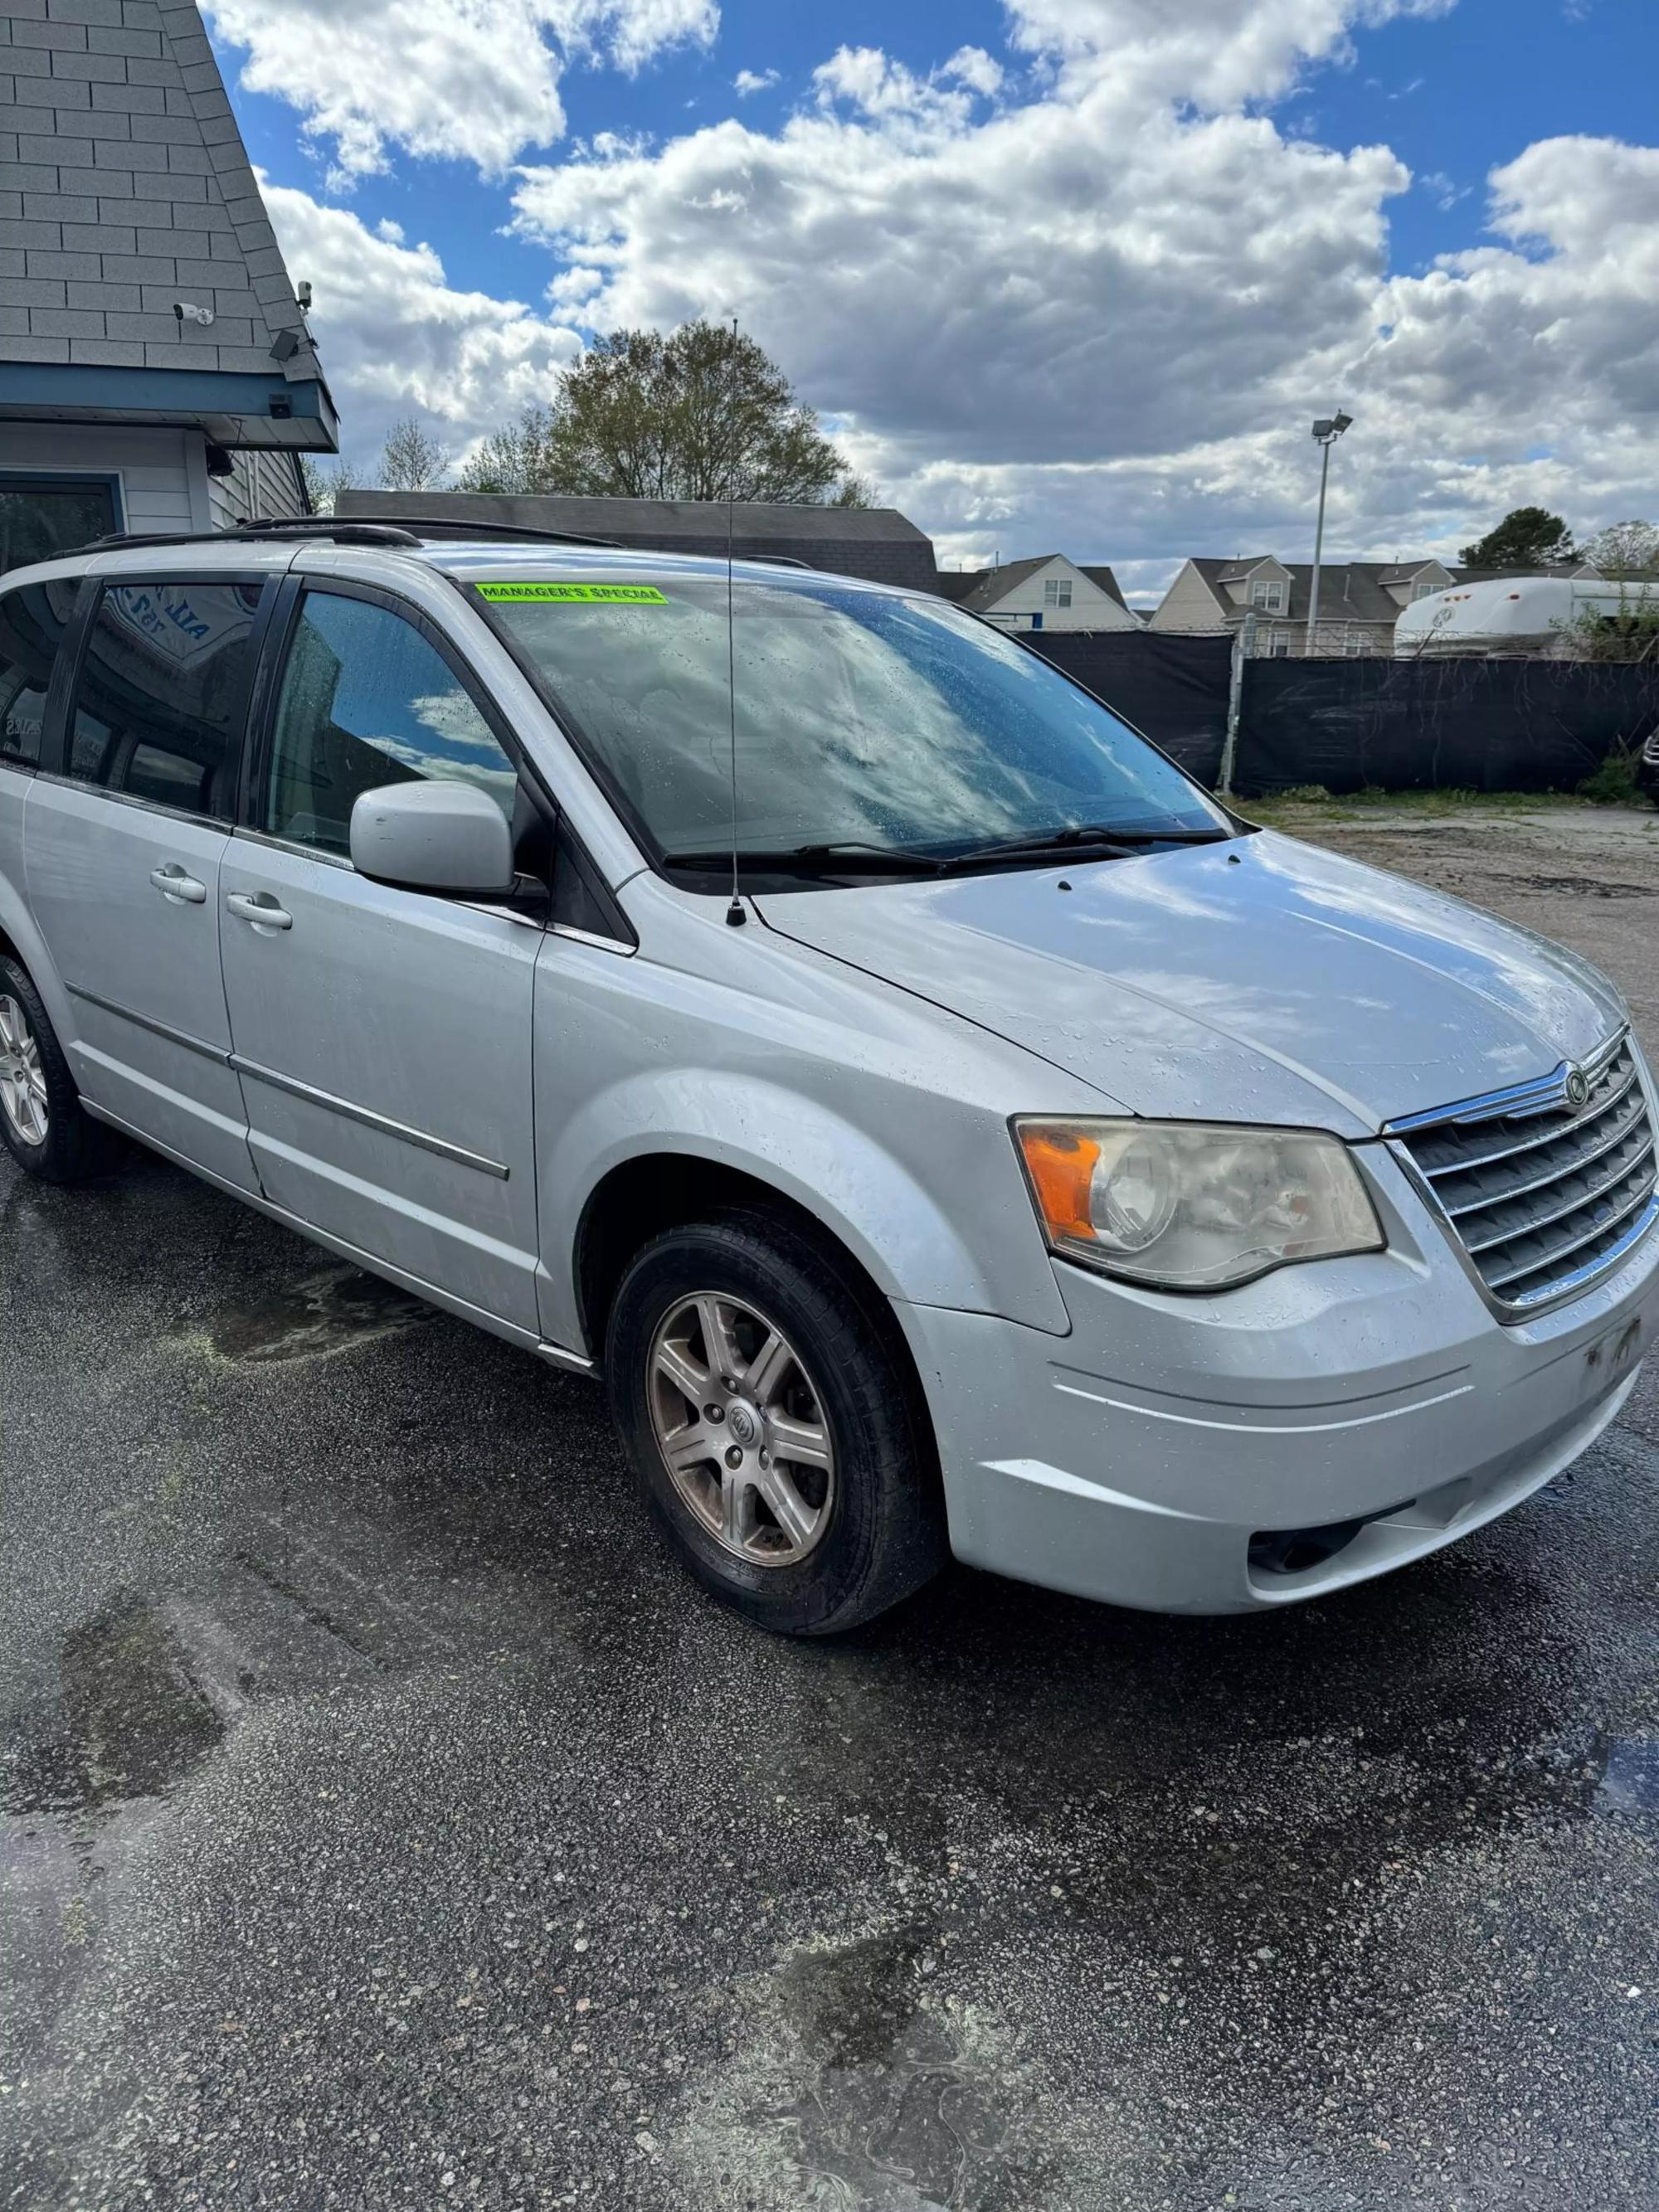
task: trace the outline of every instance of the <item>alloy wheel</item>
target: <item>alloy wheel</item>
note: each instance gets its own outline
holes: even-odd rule
[[[38,1147],[46,1142],[49,1127],[49,1108],[46,1078],[38,1043],[23,1008],[15,997],[0,994],[0,1109],[15,1134],[27,1146]]]
[[[836,1451],[821,1394],[797,1351],[777,1324],[747,1302],[710,1291],[680,1298],[657,1328],[650,1352],[647,1396],[658,1447],[677,1492],[702,1528],[726,1550],[750,1564],[767,1567],[795,1565],[812,1551],[827,1530],[836,1491]]]

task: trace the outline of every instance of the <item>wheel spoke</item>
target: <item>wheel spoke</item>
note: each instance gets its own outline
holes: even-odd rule
[[[760,1407],[767,1410],[779,1392],[784,1377],[794,1363],[793,1352],[781,1333],[769,1329],[756,1355],[741,1376],[742,1393]]]
[[[696,1302],[703,1338],[705,1352],[711,1371],[718,1377],[735,1377],[741,1373],[744,1364],[737,1348],[726,1302],[711,1294],[700,1295]]]
[[[811,1541],[817,1526],[818,1514],[801,1497],[791,1479],[775,1462],[759,1474],[759,1488],[784,1534],[793,1548],[803,1551]]]
[[[775,1413],[768,1418],[773,1458],[826,1470],[832,1465],[832,1454],[828,1431],[822,1425]]]
[[[706,1369],[698,1364],[683,1342],[665,1338],[659,1341],[653,1359],[657,1371],[667,1378],[687,1401],[701,1408],[708,1397],[712,1378]]]
[[[687,1470],[702,1463],[720,1459],[721,1441],[707,1423],[699,1419],[665,1437],[662,1444],[663,1453],[672,1468]]]
[[[728,1545],[739,1549],[748,1547],[757,1531],[756,1492],[745,1470],[722,1470],[720,1535]]]

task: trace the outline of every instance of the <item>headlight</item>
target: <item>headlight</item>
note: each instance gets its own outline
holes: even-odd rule
[[[1013,1125],[1034,1198],[1053,1250],[1117,1276],[1165,1290],[1194,1291],[1233,1287],[1291,1262],[1383,1249],[1386,1242],[1369,1194],[1346,1147],[1334,1137],[1305,1132],[1187,1123],[1021,1118]]]

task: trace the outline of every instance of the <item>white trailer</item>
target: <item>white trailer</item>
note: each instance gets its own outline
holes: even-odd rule
[[[1525,576],[1490,580],[1456,586],[1413,602],[1401,611],[1395,629],[1394,656],[1407,659],[1455,654],[1540,658],[1578,658],[1577,634],[1587,614],[1616,621],[1621,616],[1659,606],[1659,583]]]

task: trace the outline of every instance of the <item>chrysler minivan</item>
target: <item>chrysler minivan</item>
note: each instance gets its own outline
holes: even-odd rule
[[[979,1567],[1127,1606],[1205,1613],[1284,1606],[1414,1560],[1516,1506],[1581,1454],[1626,1402],[1659,1309],[1653,1087],[1618,992],[1583,961],[1452,900],[1250,825],[1043,659],[941,599],[809,570],[551,542],[433,542],[406,528],[323,523],[177,541],[124,541],[9,575],[0,587],[0,1134],[18,1164],[50,1182],[110,1172],[119,1131],[329,1249],[564,1369],[602,1375],[646,1505],[704,1586],[761,1625],[799,1634],[845,1629],[898,1601],[951,1553]]]

